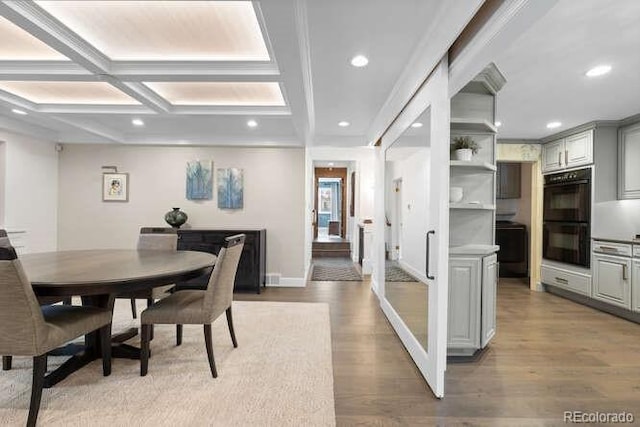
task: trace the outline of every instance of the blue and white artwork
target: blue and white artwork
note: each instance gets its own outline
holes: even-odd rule
[[[243,209],[243,170],[238,168],[217,169],[218,207],[221,209]]]
[[[193,161],[191,162],[187,162],[186,175],[186,198],[189,200],[211,200],[213,196],[213,170],[211,161]]]

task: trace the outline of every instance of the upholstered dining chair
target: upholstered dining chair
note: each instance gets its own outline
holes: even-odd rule
[[[140,231],[137,246],[137,250],[156,250],[177,251],[177,229],[143,227]],[[155,300],[166,297],[175,286],[172,283],[167,285],[119,295],[118,298],[126,298],[130,299],[132,313],[133,319],[137,318],[136,299],[147,299],[147,307],[151,306]]]
[[[96,330],[100,332],[104,376],[110,375],[111,367],[111,324],[112,314],[110,310],[93,307],[62,305],[54,305],[40,306],[13,246],[0,247],[0,354],[12,356],[2,356],[10,362],[13,356],[33,356],[33,374],[31,396],[27,426],[35,426],[38,415],[47,366],[47,353],[52,350],[76,338]]]
[[[212,324],[221,314],[225,312],[233,346],[238,347],[233,326],[232,307],[233,291],[237,269],[244,245],[245,235],[241,234],[225,238],[228,245],[220,250],[216,263],[205,290],[180,290],[157,302],[142,312],[141,319],[142,328],[141,337],[142,341],[140,374],[144,377],[148,371],[148,362],[150,346],[151,327],[155,324],[176,324],[177,335],[176,346],[182,345],[182,329],[184,324],[203,324],[205,343],[210,368],[212,376],[216,379],[217,373],[212,344]]]

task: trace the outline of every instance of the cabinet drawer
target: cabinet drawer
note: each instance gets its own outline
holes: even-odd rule
[[[593,242],[593,251],[595,252],[618,256],[631,257],[632,251],[632,246],[629,244],[612,242],[595,240]]]
[[[559,287],[578,293],[588,296],[591,296],[591,277],[587,275],[564,270],[551,266],[543,265],[541,269],[541,277],[542,283]]]
[[[640,245],[634,245],[633,248],[633,256],[637,258],[640,258]]]
[[[632,280],[632,309],[635,311],[640,312],[640,259],[635,259],[632,263],[632,274],[631,272]]]

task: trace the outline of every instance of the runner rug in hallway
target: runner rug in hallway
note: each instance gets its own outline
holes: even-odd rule
[[[233,316],[239,348],[233,348],[224,315],[213,324],[213,348],[219,376],[213,379],[208,366],[202,326],[185,325],[182,346],[175,347],[175,326],[156,324],[148,375],[140,378],[138,360],[113,359],[112,375],[103,378],[101,360],[94,361],[52,388],[43,390],[38,426],[300,426],[335,426],[335,418],[329,308],[325,303],[251,302],[238,301],[233,303]],[[31,383],[31,357],[14,357],[13,369],[0,374],[0,426],[24,426],[27,418]],[[128,300],[117,300],[114,315],[114,332],[139,325],[139,320],[132,319]],[[49,369],[57,367],[65,358],[50,356]]]
[[[317,258],[313,260],[313,267],[311,279],[313,281],[362,281],[362,277],[351,260],[350,258]]]
[[[391,261],[386,261],[385,266],[385,281],[390,282],[416,282],[419,281],[409,274],[403,269],[395,262]]]

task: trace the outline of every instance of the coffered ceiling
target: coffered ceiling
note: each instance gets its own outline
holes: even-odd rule
[[[446,3],[436,0],[365,0],[161,1],[24,1],[0,0],[0,127],[15,127],[65,143],[192,144],[304,146],[313,144],[366,145],[365,135],[418,46],[446,8]],[[450,30],[457,34],[483,0],[461,0],[464,21]],[[366,55],[371,63],[359,69],[349,63],[354,55]]]

